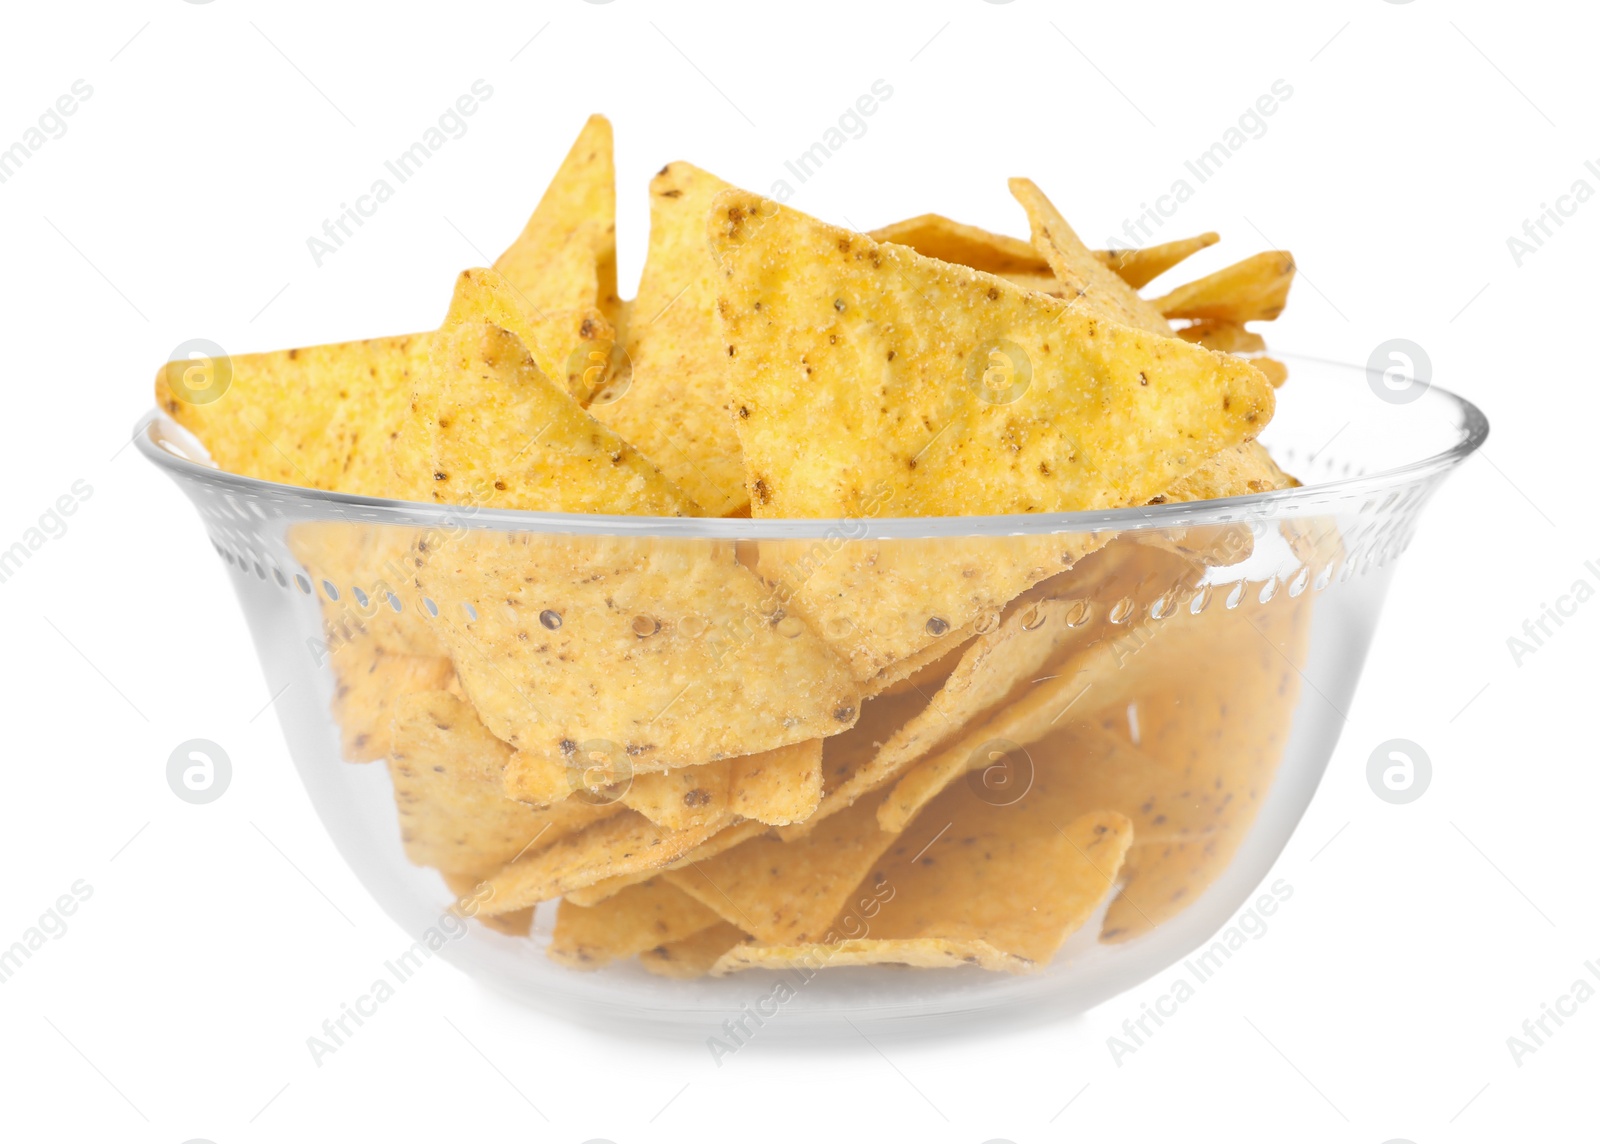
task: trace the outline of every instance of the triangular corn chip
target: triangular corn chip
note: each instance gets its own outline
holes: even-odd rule
[[[418,582],[441,610],[439,634],[449,649],[463,687],[495,734],[519,749],[507,775],[508,793],[533,802],[559,801],[582,785],[622,781],[630,776],[736,757],[837,733],[854,723],[860,698],[847,669],[804,624],[784,612],[735,557],[732,544],[706,540],[470,532],[418,555]]]
[[[304,566],[313,590],[320,588],[326,643],[335,648],[362,633],[396,654],[443,657],[446,653],[434,632],[430,616],[412,588],[411,548],[424,535],[421,529],[382,525],[363,521],[331,520],[297,522],[285,534],[289,549]],[[326,585],[332,585],[339,598],[330,598]]]
[[[719,916],[663,880],[654,879],[626,889],[596,907],[579,907],[565,900],[560,903],[547,955],[552,959],[571,968],[593,970],[662,945],[683,940],[720,922]]]
[[[369,633],[358,632],[334,649],[330,657],[335,679],[333,713],[341,728],[345,760],[352,762],[369,762],[388,756],[391,744],[390,727],[397,701],[416,692],[429,692],[446,687],[454,675],[449,659],[439,656],[416,656],[394,651]]]
[[[1131,288],[1137,290],[1200,250],[1217,243],[1221,237],[1216,232],[1207,232],[1200,235],[1141,248],[1094,252],[1096,257],[1106,265]]]
[[[1025,240],[995,233],[934,214],[924,214],[867,232],[873,240],[906,246],[925,256],[1007,277],[1017,274],[1051,276],[1048,262]]]
[[[635,775],[627,782],[620,801],[662,826],[674,830],[687,829],[727,815],[730,811],[729,789],[733,760],[721,761],[667,771]]]
[[[505,797],[502,774],[512,752],[483,726],[470,706],[448,692],[434,691],[400,697],[396,705],[390,767],[406,853],[414,863],[461,875],[491,874],[529,849],[546,847],[557,839],[614,813],[620,808],[590,805],[573,800],[543,812]]]
[[[611,320],[617,303],[615,235],[615,175],[611,124],[601,115],[590,116],[517,240],[494,262],[494,269],[505,277],[538,316],[597,308]]]
[[[443,880],[457,900],[451,911],[459,916],[468,917],[497,932],[516,937],[525,937],[530,933],[535,909],[531,906],[518,911],[497,915],[482,914],[478,908],[477,892],[481,882],[476,875],[442,873]]]
[[[707,840],[661,867],[661,871],[680,869],[722,853],[744,842],[767,833],[769,829],[766,825],[754,820],[744,820],[725,825]],[[571,889],[565,895],[565,900],[584,906],[595,905],[608,899],[627,887],[645,880],[658,872],[654,868],[608,876],[589,885]]]
[[[744,192],[724,192],[712,217],[712,246],[729,269],[719,298],[755,517],[901,516],[1061,511],[1144,503],[1216,451],[1259,433],[1272,413],[1271,387],[1244,362],[1116,324],[995,278],[844,231]]]
[[[730,186],[711,174],[681,162],[665,166],[651,181],[651,226],[649,248],[637,296],[631,306],[624,342],[632,373],[626,392],[611,402],[595,401],[591,413],[659,462],[668,476],[703,506],[708,515],[724,516],[748,504],[741,453],[723,370],[726,351],[715,314],[719,272],[706,243],[706,224],[715,196]]]
[[[747,935],[732,924],[719,920],[716,924],[680,940],[666,943],[642,952],[639,957],[641,965],[648,971],[659,976],[678,979],[690,979],[705,976],[728,949],[746,940]]]
[[[831,817],[803,839],[787,843],[771,837],[758,837],[712,858],[667,873],[662,877],[709,907],[726,920],[763,941],[781,944],[820,939],[851,893],[895,838],[877,827],[871,806],[861,805]]]
[[[807,947],[792,943],[772,948],[757,944],[734,946],[713,968],[718,975],[741,969],[898,963],[922,967],[974,964],[993,971],[1028,972],[1047,963],[1068,936],[1090,920],[1113,889],[1134,830],[1122,814],[1104,810],[1069,818],[1070,804],[1044,779],[1013,804],[989,805],[961,786],[944,794],[894,846],[856,893],[878,904],[874,913],[859,920],[865,935]],[[836,930],[854,929],[841,917]]]
[[[539,371],[518,338],[497,326],[469,322],[435,334],[429,366],[418,376],[411,417],[395,455],[394,468],[410,499],[484,507],[553,511],[695,516],[697,508],[642,455],[591,417]]]
[[[264,480],[373,497],[398,497],[391,461],[393,445],[407,418],[415,377],[426,367],[431,334],[416,334],[213,359],[169,362],[156,374],[156,404],[198,438],[221,469]],[[220,396],[198,403],[192,398],[207,386],[222,387]],[[209,381],[198,381],[196,371],[209,376]]]
[[[1294,258],[1288,251],[1268,251],[1259,253],[1178,288],[1153,303],[1165,317],[1234,322],[1275,319],[1283,310],[1295,272]]]
[[[1053,205],[1030,179],[1012,178],[1009,184],[1011,191],[1027,212],[1034,246],[1044,255],[1055,276],[1066,288],[1065,298],[1069,304],[1128,326],[1158,334],[1171,335],[1171,328],[1157,309],[1096,256],[1081,240]]]
[[[821,796],[823,739],[818,738],[730,760],[731,774],[729,808],[734,814],[769,825],[785,825],[805,820],[815,811]]]
[[[726,819],[683,831],[669,831],[631,810],[605,818],[516,859],[485,880],[489,895],[479,912],[492,915],[511,912],[612,877],[663,868],[711,838],[726,823]]]
[[[1202,320],[1177,330],[1177,335],[1185,340],[1219,352],[1239,354],[1258,354],[1265,351],[1266,345],[1261,335],[1249,330],[1241,322],[1210,320]]]
[[[587,402],[595,390],[607,383],[603,368],[598,376],[591,376],[590,350],[600,354],[601,360],[609,363],[609,348],[615,339],[615,332],[600,311],[593,307],[577,311],[537,311],[496,270],[480,268],[460,272],[443,327],[487,323],[516,335],[543,375],[561,385],[579,404]]]

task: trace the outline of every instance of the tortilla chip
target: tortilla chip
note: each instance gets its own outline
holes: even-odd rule
[[[705,976],[721,956],[734,946],[744,941],[747,935],[729,923],[719,920],[716,924],[688,937],[644,951],[639,956],[641,965],[648,971],[657,975],[677,979],[690,979]]]
[[[928,700],[915,692],[880,695],[864,702],[860,719],[852,729],[823,741],[823,795],[816,810],[806,820],[776,829],[775,835],[787,841],[803,838],[830,816],[853,805],[862,794],[883,785],[862,773],[874,760],[884,743],[902,726],[926,707]]]
[[[332,648],[363,634],[397,654],[442,657],[446,654],[433,629],[432,618],[415,589],[409,555],[414,544],[424,535],[424,530],[345,520],[300,521],[290,525],[285,537],[289,549],[305,568],[312,591],[320,596],[326,643]],[[325,585],[332,584],[339,599],[330,598]]]
[[[1275,319],[1283,310],[1295,272],[1294,258],[1288,251],[1264,251],[1178,288],[1152,303],[1165,317],[1234,322]]]
[[[1137,290],[1200,250],[1217,243],[1221,237],[1213,231],[1199,235],[1142,248],[1094,252],[1097,258],[1111,269],[1130,287]]]
[[[184,397],[197,383],[183,379],[199,366],[189,361],[169,362],[156,374],[156,403],[202,442],[213,462],[226,471],[269,481],[373,497],[399,496],[390,458],[394,440],[406,421],[414,379],[426,366],[431,334],[417,334],[229,357],[230,380],[219,398],[197,405]],[[214,374],[220,362],[209,365]]]
[[[1185,340],[1219,352],[1239,354],[1258,354],[1266,350],[1265,342],[1261,335],[1247,329],[1242,323],[1229,321],[1199,321],[1178,330],[1178,336]]]
[[[1030,586],[1069,567],[1106,540],[1092,534],[1051,534],[1034,536],[876,540],[782,540],[761,543],[759,573],[781,599],[847,661],[868,695],[894,682],[902,665],[915,668],[966,640],[981,625],[991,623],[1000,609]]]
[[[333,712],[341,730],[344,759],[353,762],[370,762],[387,756],[391,749],[391,721],[400,700],[419,692],[430,692],[444,688],[455,673],[448,658],[398,654],[367,633],[358,633],[334,649],[329,660],[335,677]]]
[[[1199,468],[1180,480],[1151,503],[1187,502],[1246,495],[1267,491],[1298,487],[1300,482],[1282,470],[1259,442],[1251,442],[1221,451]]]
[[[732,772],[729,793],[729,809],[734,814],[769,825],[784,825],[804,820],[814,812],[821,797],[823,740],[819,738],[728,761]]]
[[[491,895],[481,911],[487,915],[510,912],[619,875],[659,869],[690,852],[716,834],[727,820],[716,821],[685,831],[671,831],[658,826],[631,809],[609,817],[563,837],[506,865],[487,880]]]
[[[1081,240],[1052,204],[1030,179],[1014,178],[1009,181],[1011,192],[1027,212],[1032,232],[1033,244],[1046,259],[1055,276],[1065,287],[1068,304],[1135,329],[1171,336],[1171,328],[1158,310],[1095,255]]]
[[[602,361],[608,363],[616,333],[601,312],[592,306],[578,311],[536,312],[502,275],[491,269],[477,268],[460,272],[443,328],[473,324],[492,324],[516,336],[543,375],[559,384],[581,405],[610,380],[606,368],[593,378],[585,375],[591,364],[586,351],[601,352]]]
[[[1137,749],[1173,774],[1173,786],[1194,821],[1211,823],[1204,838],[1157,840],[1130,853],[1125,887],[1107,912],[1101,939],[1122,942],[1143,933],[1187,907],[1229,864],[1275,779],[1298,703],[1312,611],[1309,594],[1294,598],[1280,592],[1264,605],[1248,590],[1232,612],[1215,600],[1188,624],[1182,640],[1156,645],[1134,670],[1160,679],[1140,694],[1136,705]]]
[[[706,224],[715,196],[730,184],[681,161],[664,167],[651,182],[651,226],[649,250],[624,339],[632,373],[626,393],[613,402],[592,404],[591,413],[661,464],[666,474],[714,517],[728,515],[748,505],[743,462],[724,374],[726,347],[716,322],[716,299],[720,274],[706,243]]]
[[[989,276],[834,228],[756,196],[734,191],[717,196],[711,243],[728,268],[720,298],[741,442],[746,456],[754,517],[839,517],[1009,513],[1104,508],[1146,501],[1219,449],[1254,436],[1272,414],[1271,386],[1247,364],[1173,339],[1123,327]],[[950,384],[957,369],[966,371],[968,384]]]
[[[593,115],[587,121],[519,237],[494,263],[494,270],[501,274],[537,316],[597,308],[611,320],[617,304],[615,228],[615,178],[611,124],[602,116]]]
[[[621,801],[659,825],[674,830],[688,829],[728,814],[730,809],[730,781],[734,759],[667,771],[632,776],[621,796]]]
[[[832,734],[853,725],[860,699],[846,668],[803,623],[785,615],[756,579],[735,560],[732,544],[705,540],[473,532],[438,550],[419,554],[418,575],[430,598],[441,602],[440,635],[449,648],[464,688],[493,732],[519,750],[507,774],[507,793],[530,802],[557,801],[573,791],[567,768],[580,750],[610,755],[619,781],[629,776],[746,755]],[[590,784],[603,778],[586,759]]]
[[[1053,279],[1048,262],[1029,242],[954,221],[936,214],[925,214],[867,232],[872,240],[906,246],[925,256],[1002,276],[1027,275]]]
[[[768,833],[769,827],[755,820],[744,820],[725,825],[704,842],[659,868],[662,871],[682,868],[724,852],[744,842]],[[587,886],[574,888],[565,894],[565,899],[576,905],[591,906],[606,900],[629,886],[638,884],[659,872],[652,867],[611,876]]]
[[[502,776],[512,752],[480,722],[470,705],[442,690],[396,697],[392,755],[389,764],[407,857],[414,863],[465,876],[492,873],[534,846],[543,848],[563,836],[617,812],[618,807],[589,805],[574,799],[542,811],[505,797]]]
[[[1287,366],[1281,361],[1267,357],[1260,356],[1249,359],[1251,363],[1265,376],[1275,389],[1280,388],[1288,380],[1288,373]]]
[[[890,663],[865,682],[863,689],[864,695],[873,695],[897,689],[904,690],[908,681],[947,659],[955,652],[969,643],[979,629],[990,630],[998,621],[998,613],[988,612],[958,628],[952,629],[905,658]]]
[[[852,891],[893,841],[893,835],[878,830],[872,807],[864,804],[834,815],[803,839],[787,843],[772,837],[755,838],[717,856],[665,874],[665,879],[718,913],[721,917],[761,940],[779,944],[819,940]]]
[[[653,879],[628,888],[599,906],[585,908],[563,900],[560,905],[547,954],[553,960],[574,969],[593,970],[670,942],[676,942],[703,931],[721,921],[717,915],[664,881]]]
[[[395,472],[409,481],[409,499],[485,507],[549,511],[684,516],[698,513],[695,505],[634,449],[592,418],[540,372],[517,337],[494,325],[468,324],[443,330],[436,336],[429,368],[418,379],[411,417],[396,453]]]
[[[902,663],[912,665],[912,670],[903,674],[898,670],[900,665],[892,665],[873,680],[881,684],[888,672],[901,676],[892,683],[882,684],[878,694],[896,695],[914,692],[928,698],[941,687],[970,643],[976,624],[962,630],[969,638],[949,646],[932,645]]]
[[[451,911],[459,916],[470,918],[495,931],[514,937],[527,937],[531,930],[535,910],[532,906],[505,914],[490,916],[482,914],[478,908],[479,887],[484,885],[477,876],[441,873],[445,883],[457,900]]]
[[[733,947],[713,968],[716,975],[751,967],[773,968],[794,964],[826,966],[896,963],[925,967],[976,963],[986,969],[1024,973],[1046,965],[1066,938],[1090,920],[1113,889],[1134,830],[1122,814],[1103,810],[1068,819],[1069,801],[1061,798],[1049,779],[1041,779],[1021,800],[1002,806],[986,804],[963,786],[947,792],[930,807],[915,829],[902,836],[856,893],[878,908],[840,917],[830,942],[773,948],[750,944]],[[864,937],[843,936],[853,929],[864,930]]]

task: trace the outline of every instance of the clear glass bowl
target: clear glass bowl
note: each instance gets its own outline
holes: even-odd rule
[[[1254,895],[1306,808],[1338,739],[1393,569],[1435,487],[1486,438],[1487,422],[1474,406],[1436,387],[1400,403],[1362,369],[1289,356],[1294,374],[1262,443],[1305,487],[1213,501],[1091,513],[992,517],[847,520],[656,519],[477,510],[368,499],[268,483],[217,471],[186,432],[158,413],[143,423],[136,442],[193,500],[246,614],[292,755],[321,819],[351,867],[390,916],[417,940],[443,941],[439,953],[478,979],[540,1006],[594,1022],[713,1027],[759,1003],[765,1025],[798,1030],[833,1024],[1069,1015],[1172,966],[1205,942]],[[651,974],[632,960],[581,973],[544,956],[556,909],[540,905],[527,937],[453,920],[456,896],[437,871],[407,861],[387,766],[346,761],[383,755],[385,709],[406,688],[493,689],[493,663],[475,672],[402,672],[339,700],[348,729],[334,715],[340,654],[371,638],[398,647],[454,633],[458,660],[473,631],[491,643],[503,587],[441,577],[467,599],[425,597],[406,561],[419,537],[455,566],[506,566],[505,554],[557,566],[653,563],[697,584],[698,596],[658,578],[662,598],[619,603],[635,638],[719,639],[758,613],[777,632],[782,599],[841,647],[852,647],[852,624],[903,626],[873,637],[946,648],[1002,626],[1016,638],[1005,660],[977,677],[1002,697],[975,726],[939,681],[957,656],[933,664],[841,716],[861,723],[822,744],[826,792],[917,716],[944,762],[862,795],[910,822],[840,908],[838,936],[872,935],[866,900],[912,846],[937,857],[946,812],[966,798],[978,816],[1052,792],[1054,813],[1116,809],[1133,821],[1133,839],[1113,892],[1055,953],[1019,975],[960,967],[830,966],[815,974],[761,969],[683,981]],[[759,705],[811,702],[816,682],[728,672],[744,697],[688,717],[738,719]],[[714,586],[736,560],[768,578],[766,603],[708,593],[697,572],[715,564]],[[1011,573],[1090,552],[1003,610],[988,605]],[[1029,906],[1030,879],[1013,871],[985,893]],[[921,586],[908,613],[883,620],[894,586]],[[738,664],[747,642],[776,639],[759,625],[711,663]],[[1123,769],[1083,779],[1091,755]],[[927,725],[932,700],[953,712]],[[782,626],[811,640],[791,616]]]

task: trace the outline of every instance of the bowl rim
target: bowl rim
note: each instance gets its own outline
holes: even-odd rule
[[[321,490],[235,474],[163,446],[162,439],[194,438],[159,407],[146,412],[136,423],[132,440],[140,453],[180,482],[195,481],[249,497],[297,502],[299,510],[326,520],[329,516],[355,522],[510,531],[735,540],[933,538],[943,536],[1010,536],[1181,528],[1300,514],[1368,495],[1401,483],[1438,476],[1456,467],[1483,444],[1489,433],[1489,420],[1477,405],[1448,389],[1430,383],[1419,400],[1444,403],[1449,409],[1458,437],[1450,446],[1412,461],[1374,472],[1285,489],[1212,500],[1050,513],[946,516],[825,518],[727,518],[565,513],[417,502]],[[1366,373],[1362,365],[1281,351],[1277,356]]]

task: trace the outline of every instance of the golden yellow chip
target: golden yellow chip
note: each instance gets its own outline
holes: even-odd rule
[[[768,943],[794,943],[820,939],[853,890],[895,838],[877,827],[872,806],[863,804],[834,815],[801,840],[786,842],[770,837],[758,837],[704,861],[666,873],[663,877],[739,928]]]
[[[924,214],[867,232],[872,240],[906,246],[925,256],[1002,276],[1031,275],[1046,278],[1053,277],[1048,262],[1028,241],[994,233],[972,225],[960,223],[936,214]]]
[[[417,692],[431,692],[445,687],[454,675],[449,659],[435,656],[417,656],[394,652],[372,635],[360,631],[333,649],[330,660],[335,679],[333,713],[340,726],[345,760],[353,762],[370,762],[387,756],[391,748],[391,723],[398,701]]]
[[[1197,322],[1178,330],[1178,335],[1185,340],[1219,352],[1239,354],[1258,354],[1266,350],[1265,342],[1261,335],[1249,330],[1240,322],[1207,320]]]
[[[322,598],[325,642],[333,649],[362,634],[396,654],[441,657],[447,654],[434,633],[431,619],[414,588],[410,552],[424,534],[424,530],[344,520],[298,522],[290,526],[285,537],[290,550],[305,568],[311,590]],[[338,599],[329,596],[327,585],[331,585]]]
[[[1217,243],[1221,237],[1213,231],[1199,235],[1142,248],[1094,252],[1097,258],[1111,269],[1130,287],[1137,290],[1200,250]]]
[[[1258,441],[1220,451],[1202,466],[1178,481],[1153,503],[1188,502],[1246,495],[1267,491],[1297,487],[1300,482],[1282,470]]]
[[[1027,972],[1046,964],[1069,935],[1084,926],[1111,893],[1133,834],[1132,824],[1121,814],[1105,810],[1068,818],[1071,801],[1060,796],[1049,777],[1042,776],[1022,798],[1004,805],[988,805],[963,786],[945,793],[897,843],[857,891],[857,898],[872,905],[841,914],[830,931],[831,940],[819,943],[775,942],[776,950],[752,944],[734,946],[713,968],[717,975],[748,967],[827,966],[896,963],[921,967],[974,964],[994,971]]]
[[[1280,388],[1288,380],[1288,373],[1287,366],[1281,361],[1267,357],[1256,357],[1251,359],[1252,364],[1266,376],[1270,383],[1276,388]]]
[[[605,818],[516,859],[485,880],[490,893],[480,912],[489,915],[511,912],[615,876],[660,869],[687,854],[716,834],[726,819],[683,831],[671,831],[630,810]]]
[[[728,268],[720,296],[731,380],[755,517],[839,517],[1006,513],[1105,508],[1147,501],[1218,449],[1252,438],[1272,416],[1272,387],[1249,365],[1175,339],[1117,325],[1053,298],[1020,289],[1002,280],[844,231],[742,191],[717,197],[712,223],[712,247]],[[1091,258],[1094,268],[1126,289],[1106,268]]]
[[[1014,178],[1008,182],[1013,195],[1028,213],[1034,246],[1044,255],[1054,275],[1065,286],[1065,298],[1069,306],[1080,308],[1130,327],[1162,335],[1171,335],[1171,329],[1162,314],[1085,245],[1054,206],[1030,179]]]
[[[732,544],[703,540],[475,532],[421,555],[418,579],[441,610],[440,630],[466,692],[491,730],[519,750],[507,775],[508,793],[531,802],[557,802],[580,787],[623,781],[629,776],[733,758],[839,732],[854,723],[860,699],[846,667],[801,621],[784,615],[758,581],[736,561]]]
[[[680,940],[663,944],[640,953],[640,963],[648,971],[659,976],[678,979],[690,979],[705,976],[725,952],[746,939],[747,935],[729,923],[719,920],[716,924]]]
[[[406,852],[412,862],[454,874],[479,875],[494,872],[526,851],[548,846],[558,838],[618,812],[615,805],[592,805],[575,799],[543,811],[505,797],[502,774],[512,752],[483,726],[470,706],[447,692],[435,691],[396,697],[392,755],[389,764]]]
[[[823,739],[818,738],[730,760],[731,773],[729,808],[735,815],[772,825],[785,825],[805,820],[815,811],[821,796]]]
[[[485,507],[571,512],[644,514],[672,516],[697,515],[696,506],[631,446],[589,416],[539,370],[518,338],[497,326],[471,323],[444,329],[435,336],[429,367],[418,380],[411,417],[396,450],[395,471],[409,482],[405,495],[411,499]]]
[[[929,672],[971,641],[980,628],[987,629],[997,622],[997,615],[991,612],[947,632],[908,656],[890,663],[865,682],[863,689],[864,695],[873,695],[907,688],[913,679],[927,679]]]
[[[393,441],[407,419],[415,376],[426,367],[432,334],[417,334],[196,361],[171,361],[156,374],[156,404],[199,439],[220,469],[264,480],[373,497],[398,497],[392,464]],[[220,396],[208,397],[208,389],[221,389]]]
[[[561,901],[547,954],[553,960],[574,969],[593,970],[667,943],[680,941],[714,926],[721,919],[692,898],[662,880],[654,879],[628,888],[596,907],[576,906],[567,901]]]
[[[725,343],[717,326],[715,309],[720,275],[706,243],[706,225],[714,197],[730,185],[684,162],[664,167],[651,182],[651,227],[649,248],[637,296],[631,307],[624,341],[632,373],[625,392],[611,400],[597,399],[589,407],[592,414],[660,463],[667,475],[713,516],[731,515],[748,505],[743,462],[724,375]]]
[[[596,389],[605,386],[615,330],[596,307],[575,311],[537,312],[499,272],[481,268],[461,271],[443,327],[489,323],[517,336],[542,374],[561,385],[580,404],[588,401]],[[590,352],[599,354],[603,364],[598,375],[591,375]]]
[[[730,813],[730,779],[734,760],[721,760],[716,762],[655,773],[634,775],[624,785],[621,802],[661,826],[676,830],[691,828]],[[611,761],[603,753],[599,761],[603,767]]]
[[[609,876],[589,885],[570,889],[564,899],[576,905],[592,906],[608,899],[629,886],[638,884],[661,871],[680,869],[722,853],[744,842],[768,833],[769,827],[755,820],[743,820],[725,825],[705,841],[659,868],[647,868]]]
[[[591,115],[516,241],[493,264],[538,316],[597,308],[613,322],[617,304],[615,237],[615,176],[611,124],[603,116]]]
[[[1249,321],[1275,319],[1283,310],[1295,272],[1294,258],[1288,251],[1267,251],[1256,254],[1174,290],[1153,303],[1165,317],[1244,323]]]
[[[533,906],[501,915],[484,915],[479,908],[480,886],[485,894],[488,890],[477,876],[443,873],[442,877],[457,901],[452,911],[460,916],[470,918],[491,929],[509,936],[524,937],[530,933],[535,910]]]

